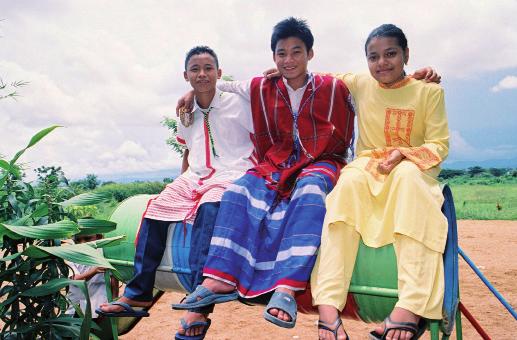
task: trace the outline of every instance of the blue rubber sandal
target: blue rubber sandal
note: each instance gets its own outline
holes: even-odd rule
[[[264,318],[268,321],[278,326],[285,328],[292,328],[295,326],[297,315],[297,305],[296,301],[294,297],[286,293],[280,292],[275,292],[272,296],[269,302],[264,311]],[[290,321],[285,321],[278,318],[268,312],[272,309],[276,309],[281,310],[289,315],[291,319]]]
[[[238,293],[234,291],[230,293],[215,293],[211,291],[203,286],[199,285],[193,292],[186,297],[183,303],[177,304],[173,304],[171,309],[180,310],[186,310],[208,306],[212,304],[215,304],[227,302],[235,300],[238,298]]]
[[[97,314],[108,317],[147,317],[150,315],[145,308],[139,307],[133,307],[126,303],[118,301],[113,301],[107,305],[115,305],[123,307],[124,309],[123,311],[115,312],[106,312],[99,308],[96,308],[95,311]],[[143,308],[141,309],[134,309],[136,308]]]
[[[186,333],[190,328],[197,327],[203,327],[202,333],[197,335],[188,336],[188,335],[177,333],[175,335],[175,340],[200,340],[204,339],[209,328],[211,324],[211,319],[208,318],[206,322],[200,321],[194,322],[190,324],[186,324],[188,323],[182,318],[180,320],[182,327],[185,331]]]

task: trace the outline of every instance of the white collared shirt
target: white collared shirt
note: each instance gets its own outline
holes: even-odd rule
[[[194,117],[192,126],[184,127],[178,120],[178,140],[185,143],[189,151],[188,161],[189,167],[184,176],[192,180],[198,181],[231,179],[233,180],[237,178],[254,165],[251,158],[254,148],[249,135],[253,132],[253,123],[249,104],[238,95],[217,90],[209,107],[211,108],[208,117],[211,134],[213,138],[213,146],[204,123],[203,110],[195,103],[193,112]]]

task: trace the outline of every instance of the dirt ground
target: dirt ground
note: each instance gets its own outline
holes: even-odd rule
[[[497,289],[513,307],[517,308],[517,221],[479,221],[463,220],[459,222],[459,244],[462,249],[477,265]],[[279,328],[262,319],[263,306],[251,307],[235,302],[216,306],[215,314],[211,315],[212,325],[206,337],[207,340],[239,339],[317,339],[316,321],[317,315],[299,314],[296,327],[290,330]],[[464,261],[460,258],[460,287],[461,301],[480,323],[492,339],[514,339],[517,322],[481,282]],[[171,310],[170,305],[179,301],[183,294],[166,293],[151,310],[151,316],[142,320],[129,334],[120,338],[124,340],[137,339],[170,339],[174,336],[183,312]],[[345,327],[351,339],[367,339],[367,335],[374,325],[356,321],[344,320]],[[462,318],[464,339],[477,339],[481,338],[467,320]],[[429,339],[429,333],[422,338]],[[451,338],[455,339],[455,333]]]

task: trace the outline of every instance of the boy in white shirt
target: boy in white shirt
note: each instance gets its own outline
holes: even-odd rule
[[[195,106],[188,128],[179,123],[177,141],[186,146],[182,174],[166,187],[160,195],[150,201],[146,210],[139,230],[134,264],[135,272],[133,279],[128,282],[123,295],[118,301],[101,305],[97,312],[102,315],[115,317],[132,316],[141,317],[149,315],[146,310],[152,303],[152,293],[156,270],[162,258],[165,249],[168,227],[173,222],[193,223],[189,262],[192,273],[191,289],[201,283],[203,266],[207,255],[214,225],[222,195],[228,185],[240,177],[254,165],[252,153],[254,149],[250,138],[253,128],[249,104],[237,95],[223,92],[216,89],[216,82],[221,76],[216,53],[207,46],[199,46],[190,50],[186,55],[184,77],[192,86],[195,96]],[[205,334],[211,322],[206,316],[213,307],[207,309],[193,309],[182,320],[182,332],[175,335],[177,339],[190,339],[193,327],[197,333],[201,331]],[[133,307],[139,307],[145,310],[139,310]]]

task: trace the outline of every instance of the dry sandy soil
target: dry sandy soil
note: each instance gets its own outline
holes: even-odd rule
[[[464,251],[480,268],[492,283],[515,309],[517,304],[517,221],[477,221],[463,220],[459,222],[459,244]],[[205,339],[317,339],[317,331],[315,325],[318,316],[299,314],[296,327],[290,330],[279,328],[265,321],[262,317],[263,306],[250,307],[236,302],[216,306],[215,313],[211,315],[212,325]],[[460,259],[460,290],[462,302],[479,321],[492,339],[516,339],[517,322],[481,282],[464,261]],[[173,339],[183,312],[170,310],[170,304],[179,302],[182,294],[166,293],[151,310],[151,317],[145,318],[128,334],[120,338],[124,340],[137,339]],[[347,331],[352,339],[366,339],[368,331],[374,326],[356,321],[343,320]],[[464,339],[481,339],[473,328],[463,316],[463,331]],[[429,339],[427,334],[422,338]]]

